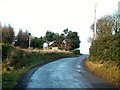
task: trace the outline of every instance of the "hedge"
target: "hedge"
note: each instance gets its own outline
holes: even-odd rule
[[[120,34],[119,33],[117,34],[105,37],[101,37],[95,40],[91,46],[89,52],[90,50],[90,55],[92,55],[96,58],[94,59],[105,60],[120,60]]]

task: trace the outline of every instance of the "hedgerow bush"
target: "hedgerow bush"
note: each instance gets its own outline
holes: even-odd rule
[[[80,50],[73,50],[72,52],[76,55],[80,55]]]
[[[101,37],[95,40],[91,46],[90,49],[90,55],[94,56],[95,59],[98,60],[96,59],[103,60],[119,60],[120,62],[120,35],[118,32],[117,34],[109,36],[103,37]]]
[[[7,59],[7,56],[11,48],[11,46],[7,44],[2,44],[2,55],[3,61],[6,57]]]

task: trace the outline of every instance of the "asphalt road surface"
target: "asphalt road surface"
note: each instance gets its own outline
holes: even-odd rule
[[[87,59],[87,55],[82,55],[82,56],[75,58],[64,58],[47,64],[37,69],[31,76],[27,84],[26,89],[29,88],[112,88],[112,86],[110,85],[105,81],[94,75],[85,69],[84,69],[83,65],[83,61],[86,57]]]

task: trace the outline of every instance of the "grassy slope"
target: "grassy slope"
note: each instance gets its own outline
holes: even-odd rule
[[[116,87],[120,87],[120,76],[119,78],[120,74],[120,67],[118,67],[119,63],[120,62],[112,61],[103,61],[105,62],[94,61],[87,59],[86,61],[85,59],[84,65],[91,71],[95,74],[106,80],[110,83]]]
[[[7,62],[5,61],[3,61],[2,66],[2,87],[5,88],[13,88],[15,86],[16,82],[21,74],[25,73],[28,70],[32,67],[33,67],[39,64],[43,64],[56,60],[61,58],[75,56],[74,54],[70,53],[65,53],[61,52],[63,53],[55,52],[57,53],[53,52],[46,52],[48,53],[42,52],[43,53],[39,52],[35,52],[22,50],[22,51],[19,49],[14,48],[10,50],[12,51],[9,52],[10,56],[7,57],[9,57]],[[11,63],[11,65],[7,65],[7,63]],[[14,62],[15,60],[16,62],[16,63]],[[9,70],[6,69],[10,68],[9,69]],[[9,60],[10,59],[12,60]]]

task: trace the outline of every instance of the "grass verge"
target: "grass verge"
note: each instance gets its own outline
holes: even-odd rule
[[[116,61],[101,61],[101,62],[96,60],[95,62],[95,60],[93,61],[88,59],[87,58],[84,62],[85,67],[92,72],[105,80],[106,80],[111,84],[118,88],[119,87],[120,89],[120,76],[119,78],[120,74],[120,67],[118,67],[119,61],[118,62]]]
[[[25,50],[27,51],[15,48],[12,47],[9,52],[7,57],[4,61],[3,59],[2,66],[2,88],[4,89],[8,88],[6,89],[10,88],[8,89],[14,89],[12,88],[16,85],[17,81],[21,75],[31,68],[39,64],[43,64],[56,60],[61,58],[68,57],[77,56],[72,53],[66,53],[52,52],[48,53],[50,52],[44,53],[46,52],[36,52]]]

